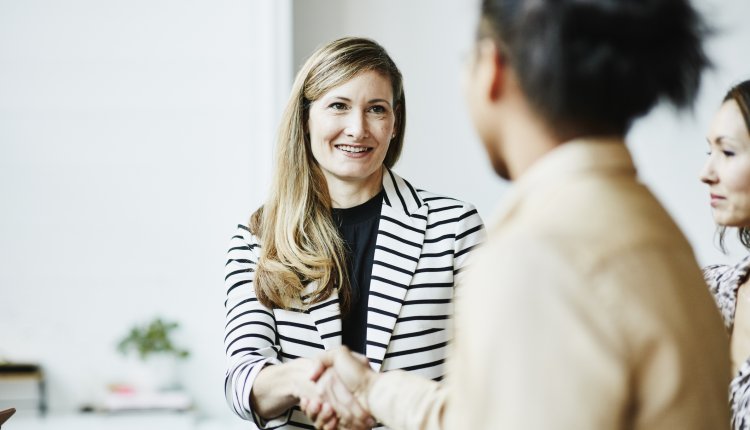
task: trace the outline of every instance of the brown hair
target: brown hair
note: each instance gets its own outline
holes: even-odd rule
[[[733,100],[738,104],[745,123],[746,128],[750,134],[750,80],[746,80],[730,88],[722,102],[723,103]],[[745,248],[750,249],[750,227],[739,227],[737,230],[739,240]],[[722,252],[726,253],[725,240],[727,226],[718,226],[717,233],[719,246]]]

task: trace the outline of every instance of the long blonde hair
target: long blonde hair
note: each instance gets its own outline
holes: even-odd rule
[[[375,71],[390,79],[396,118],[395,133],[384,160],[384,165],[390,169],[399,157],[403,144],[406,109],[401,73],[383,47],[369,39],[348,37],[333,41],[321,47],[310,56],[297,75],[281,121],[277,143],[275,168],[269,197],[265,205],[252,214],[249,225],[250,231],[260,239],[261,251],[254,278],[255,291],[260,302],[266,306],[287,309],[298,306],[305,307],[326,300],[338,287],[341,312],[347,313],[351,295],[347,271],[345,245],[332,218],[331,200],[325,178],[312,154],[309,137],[306,132],[310,104],[331,90],[365,71]],[[314,291],[302,300],[302,292],[310,281],[317,283]]]

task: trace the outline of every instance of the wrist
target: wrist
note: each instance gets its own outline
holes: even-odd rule
[[[267,420],[273,419],[283,413],[296,403],[290,394],[291,390],[290,385],[291,375],[294,369],[286,363],[280,364],[265,363],[255,380],[251,389],[250,398],[252,407],[255,411],[262,419]]]
[[[369,397],[372,390],[378,379],[379,373],[373,371],[369,371],[363,375],[362,382],[356,391],[355,395],[358,401],[363,408],[369,411],[370,410],[369,403]]]
[[[286,375],[286,392],[290,399],[293,399],[295,403],[299,402],[300,398],[310,396],[309,389],[304,389],[314,383],[311,379],[312,367],[312,360],[305,358],[298,358],[288,363],[290,366],[290,370]]]

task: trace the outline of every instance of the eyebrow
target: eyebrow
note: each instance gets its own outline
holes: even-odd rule
[[[736,147],[736,145],[740,145],[746,148],[749,143],[741,139],[735,139],[734,137],[725,135],[719,135],[714,138],[713,141],[708,137],[706,138],[709,144],[709,145],[714,144],[720,146],[726,146],[728,143],[730,147]]]
[[[706,139],[707,143],[712,144],[712,143],[719,144],[719,145],[723,143],[723,141],[727,139],[727,137],[722,135],[719,135],[712,139],[711,137],[707,136],[706,135]]]
[[[371,99],[367,101],[368,104],[381,103],[385,103],[391,106],[391,103],[385,99],[375,98],[377,99]],[[332,96],[331,98],[333,99],[345,101],[350,103],[353,101],[352,100],[346,97],[340,96]]]

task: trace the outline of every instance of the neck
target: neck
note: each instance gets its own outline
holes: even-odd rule
[[[382,187],[382,178],[383,170],[382,168],[365,179],[357,180],[347,180],[336,177],[332,175],[326,175],[326,179],[333,208],[350,208],[365,203],[379,193]]]
[[[564,142],[553,135],[543,121],[536,116],[524,102],[521,106],[510,106],[508,110],[502,117],[508,119],[503,122],[504,127],[498,133],[500,149],[506,163],[510,179],[515,180],[522,176],[529,168],[548,153]]]

